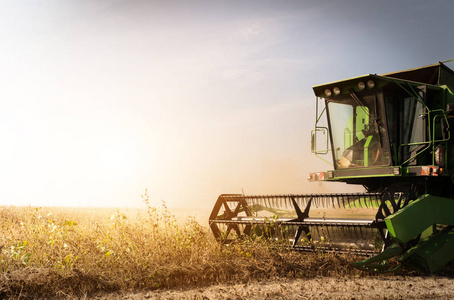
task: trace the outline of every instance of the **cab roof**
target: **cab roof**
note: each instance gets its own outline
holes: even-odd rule
[[[380,75],[393,78],[411,81],[434,85],[438,86],[442,85],[446,85],[448,78],[454,76],[454,71],[449,68],[441,62],[434,64],[417,68],[395,72],[383,74]]]
[[[349,88],[357,89],[356,86],[359,81],[366,83],[368,80],[372,80],[379,85],[382,85],[391,81],[406,82],[412,84],[420,85],[422,84],[431,86],[434,88],[445,85],[448,86],[454,90],[454,71],[447,67],[441,62],[435,64],[401,71],[377,75],[378,74],[369,74],[334,82],[322,84],[322,85],[313,86],[314,94],[320,97],[325,97],[325,90],[337,87],[344,91]]]

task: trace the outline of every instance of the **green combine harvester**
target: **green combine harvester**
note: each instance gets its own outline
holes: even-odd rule
[[[296,250],[360,254],[366,256],[366,260],[354,264],[355,268],[375,272],[393,271],[386,261],[396,256],[403,266],[417,268],[426,272],[433,272],[454,259],[454,72],[441,62],[436,64],[408,70],[379,75],[371,74],[312,87],[316,96],[316,123],[311,135],[312,152],[332,165],[331,170],[309,174],[309,181],[342,182],[363,186],[367,192],[360,194],[313,194],[258,196],[251,196],[239,194],[220,194],[210,216],[209,223],[214,236],[225,243],[246,237],[260,237],[280,242]]]

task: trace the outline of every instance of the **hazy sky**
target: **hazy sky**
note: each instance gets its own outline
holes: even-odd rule
[[[131,206],[142,205],[141,196],[147,188],[153,202],[165,201],[172,207],[211,208],[217,196],[224,193],[266,194],[346,191],[347,187],[327,184],[307,183],[308,172],[331,168],[309,152],[310,132],[314,124],[315,99],[311,86],[370,73],[384,73],[426,65],[454,58],[454,1],[252,1],[151,1],[116,0],[30,1],[0,1],[0,155],[0,205]]]

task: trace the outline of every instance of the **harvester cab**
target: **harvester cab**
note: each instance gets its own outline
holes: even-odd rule
[[[317,99],[317,122],[313,131],[313,152],[317,155],[332,155],[333,170],[327,172],[310,174],[310,180],[331,180],[364,185],[368,190],[381,192],[388,187],[397,185],[414,185],[423,190],[435,188],[432,183],[444,181],[452,186],[451,176],[452,170],[446,168],[454,158],[448,154],[453,150],[448,146],[453,143],[450,138],[452,125],[453,95],[451,91],[454,87],[454,72],[442,64],[442,63],[416,69],[381,75],[368,75],[313,87]],[[329,138],[325,141],[328,146],[320,148],[321,132],[329,131]],[[320,125],[326,113],[327,126]],[[453,190],[446,189],[447,196],[452,196]],[[321,101],[324,105],[323,109],[319,108]]]
[[[454,109],[454,72],[441,62],[430,66],[380,75],[371,74],[312,87],[316,96],[316,123],[311,135],[311,148],[313,153],[332,165],[331,170],[309,174],[309,181],[341,182],[364,186],[366,192],[361,194],[320,194],[253,196],[237,194],[224,194],[219,197],[210,216],[210,226],[216,238],[226,242],[239,238],[260,236],[274,241],[278,240],[296,250],[355,253],[372,257],[354,264],[357,268],[372,271],[389,271],[383,262],[392,257],[398,256],[403,265],[410,265],[431,273],[454,259]]]

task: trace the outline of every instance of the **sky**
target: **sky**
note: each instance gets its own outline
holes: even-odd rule
[[[361,187],[324,183],[308,183],[308,172],[328,170],[332,167],[310,153],[310,133],[315,121],[315,99],[311,86],[370,73],[387,73],[454,59],[454,24],[451,19],[454,8],[454,1],[372,1],[196,1],[72,0],[16,1],[2,0],[0,7],[0,205],[143,207],[142,195],[147,191],[152,204],[166,203],[169,207],[210,209],[221,193],[280,194],[362,191]]]

